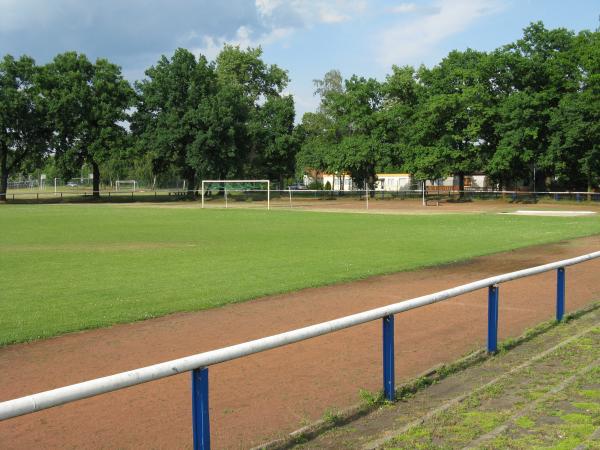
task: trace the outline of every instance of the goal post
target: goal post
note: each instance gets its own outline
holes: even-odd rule
[[[249,184],[259,184],[266,185],[267,203],[267,209],[270,210],[270,180],[263,180],[249,179],[247,180],[202,180],[201,187],[201,200],[202,208],[205,208],[205,195],[206,189],[210,187],[211,185],[222,186],[224,191],[225,208],[228,208],[228,185],[238,185],[242,187]],[[242,190],[247,191],[251,189],[233,189],[229,188],[229,191],[238,191]]]
[[[137,180],[116,180],[115,185],[115,190],[118,191],[123,187],[131,186],[131,190],[136,191],[137,189]]]

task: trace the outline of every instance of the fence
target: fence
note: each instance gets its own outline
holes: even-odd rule
[[[395,397],[394,328],[394,315],[481,289],[488,288],[488,315],[487,350],[492,353],[497,351],[499,284],[513,280],[555,270],[557,271],[556,297],[556,321],[562,321],[565,309],[565,268],[600,257],[600,251],[577,257],[483,279],[453,288],[322,323],[235,345],[80,383],[11,400],[0,403],[0,421],[82,399],[189,371],[192,371],[192,414],[194,449],[210,449],[208,370],[209,366],[316,337],[382,318],[383,336],[383,390],[386,398],[393,401]]]
[[[204,197],[205,207],[263,207],[272,201],[271,208],[288,208],[307,207],[328,202],[339,204],[346,202],[364,201],[364,207],[369,209],[369,201],[418,199],[424,202],[428,200],[439,201],[468,200],[493,200],[502,199],[518,203],[535,203],[542,200],[582,202],[600,202],[600,192],[544,192],[477,190],[470,189],[463,191],[449,189],[441,191],[428,186],[423,196],[423,190],[399,190],[395,191],[383,190],[268,190],[223,189],[219,194]],[[105,202],[135,202],[174,201],[195,195],[199,201],[202,197],[200,190],[175,189],[142,189],[121,191],[105,190],[100,191],[101,200]],[[8,191],[6,195],[7,200],[17,203],[29,203],[33,202],[48,203],[56,203],[65,201],[76,202],[84,202],[92,200],[94,192],[90,189],[84,189],[80,187],[53,192],[47,191],[26,190]]]

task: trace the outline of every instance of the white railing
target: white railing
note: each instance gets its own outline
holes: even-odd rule
[[[122,198],[128,196],[133,199],[140,198],[171,196],[180,197],[193,194],[202,200],[204,189],[193,190],[174,188],[157,189],[136,187],[135,189],[120,190],[113,190],[108,187],[95,191],[84,186],[79,186],[75,188],[62,190],[36,189],[30,189],[26,192],[17,192],[9,188],[5,195],[9,200],[30,199],[57,199],[65,197],[90,196],[96,192],[105,198]],[[263,194],[265,198],[285,200],[292,199],[304,200],[312,197],[320,199],[325,199],[341,197],[366,199],[370,197],[374,199],[385,198],[421,198],[424,193],[422,189],[402,189],[396,190],[374,189],[345,190],[305,189],[239,189],[227,187],[226,192],[250,195],[255,194]],[[462,194],[467,197],[497,198],[506,197],[516,200],[533,197],[536,199],[551,198],[555,200],[569,199],[577,201],[593,200],[600,201],[600,192],[574,191],[520,191],[481,189],[465,189],[464,191],[428,186],[425,191],[426,196],[443,198]],[[209,203],[206,197],[204,202]],[[223,200],[222,196],[217,199]]]
[[[383,319],[384,335],[384,391],[387,398],[394,399],[393,318],[395,314],[438,302],[487,287],[489,291],[488,326],[488,351],[493,352],[497,350],[498,302],[498,284],[558,269],[557,286],[557,320],[562,320],[564,312],[565,267],[574,265],[600,257],[599,251],[577,257],[483,279],[446,290],[314,325],[251,341],[100,378],[11,400],[0,403],[0,420],[4,420],[71,402],[193,370],[193,394],[194,440],[195,448],[208,448],[210,444],[210,434],[208,426],[208,366],[287,345],[379,319]]]

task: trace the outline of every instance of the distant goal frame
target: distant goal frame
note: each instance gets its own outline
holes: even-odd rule
[[[115,190],[116,192],[120,192],[120,188],[122,184],[130,184],[133,186],[131,190],[135,192],[139,186],[137,180],[116,180],[115,183]],[[125,189],[125,191],[130,191],[126,189]]]
[[[201,185],[201,208],[203,209],[205,206],[205,184],[210,183],[216,184],[217,183],[223,184],[232,183],[266,183],[267,187],[267,210],[270,210],[270,180],[266,179],[244,179],[240,180],[202,180]],[[226,198],[225,208],[229,207],[228,206],[227,201],[227,189],[225,186],[225,200]]]

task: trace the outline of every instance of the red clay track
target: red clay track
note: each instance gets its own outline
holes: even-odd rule
[[[474,259],[470,262],[373,278],[358,282],[301,291],[197,313],[179,314],[143,322],[72,334],[35,343],[16,345],[0,349],[0,399],[5,400],[293,329],[440,290],[485,277],[579,255],[600,249],[600,236],[543,246]],[[358,402],[358,388],[377,390],[381,388],[381,329],[379,321],[216,366],[210,368],[210,400],[213,448],[246,448],[299,428],[303,423],[319,418],[328,407],[344,408]],[[184,374],[0,423],[0,449],[59,448],[185,448],[191,446],[191,418],[189,374]],[[441,362],[450,361],[485,343],[487,308],[486,291],[477,292],[396,316],[396,359],[398,380],[409,378]],[[527,327],[554,317],[555,273],[550,273],[500,285],[500,338],[518,335]],[[574,310],[600,297],[600,261],[596,260],[567,269],[567,310]]]

